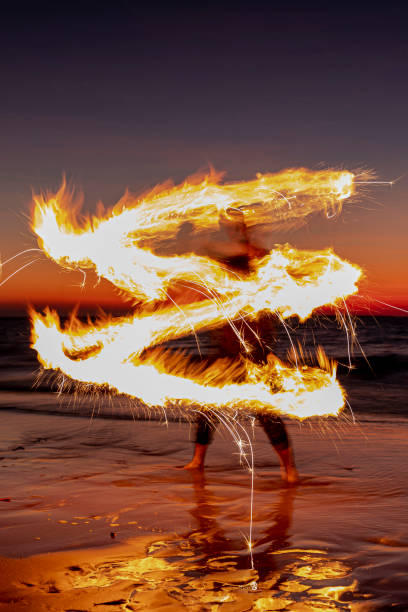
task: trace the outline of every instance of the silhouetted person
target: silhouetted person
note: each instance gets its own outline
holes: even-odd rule
[[[208,245],[208,254],[235,272],[244,275],[250,272],[251,260],[266,254],[267,252],[251,245],[242,212],[237,209],[228,209],[226,214],[220,216],[220,230],[224,235],[224,239]],[[276,452],[280,461],[282,478],[289,483],[295,483],[298,477],[291,444],[285,425],[279,416],[267,411],[256,414],[259,422],[263,428]],[[203,469],[206,454],[219,420],[210,413],[199,415],[197,421],[194,454],[191,462],[186,465],[184,469]],[[246,345],[251,347],[250,353],[245,353],[246,358],[259,365],[266,363],[268,351],[261,339],[269,320],[260,318],[257,323],[242,326],[240,333]],[[242,348],[242,344],[232,327],[228,324],[212,333],[218,347],[219,357],[239,358]]]

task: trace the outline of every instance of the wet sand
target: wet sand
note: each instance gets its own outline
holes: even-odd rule
[[[405,418],[365,418],[356,424],[343,421],[326,425],[289,423],[301,478],[298,486],[284,486],[280,479],[278,462],[261,429],[255,427],[255,464],[253,526],[253,570],[247,544],[250,521],[250,474],[239,463],[238,453],[228,433],[219,431],[209,453],[204,475],[178,469],[190,459],[189,424],[95,419],[2,410],[0,477],[0,610],[180,610],[207,611],[282,610],[408,610],[408,516],[406,446],[408,422]]]

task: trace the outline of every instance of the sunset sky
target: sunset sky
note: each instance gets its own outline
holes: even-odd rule
[[[57,190],[63,175],[85,194],[85,210],[92,211],[99,200],[111,207],[127,188],[137,193],[171,178],[176,182],[211,165],[226,172],[227,180],[250,179],[258,172],[273,172],[288,167],[373,169],[379,181],[396,181],[394,185],[372,185],[358,202],[347,204],[339,219],[311,218],[307,226],[277,238],[302,248],[322,248],[331,245],[340,256],[360,264],[366,275],[360,294],[402,308],[408,308],[407,236],[408,224],[408,10],[391,3],[351,10],[334,3],[214,2],[189,3],[153,2],[142,9],[138,2],[33,3],[32,11],[17,3],[7,12],[3,7],[0,22],[1,107],[0,228],[0,252],[2,262],[24,249],[38,246],[30,229],[31,191]],[[35,250],[4,265],[2,279],[33,259],[37,260],[0,287],[0,307],[7,313],[23,310],[26,304],[97,303],[108,307],[119,300],[107,282],[94,289],[91,275],[82,289],[82,274],[64,271]],[[370,301],[372,311],[385,310],[381,303]]]

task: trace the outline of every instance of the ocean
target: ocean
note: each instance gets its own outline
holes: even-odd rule
[[[360,317],[354,321],[356,342],[333,317],[310,318],[302,325],[291,319],[286,329],[282,326],[274,330],[274,337],[268,342],[277,356],[284,360],[292,344],[297,347],[300,343],[306,353],[315,353],[317,346],[322,346],[327,356],[338,362],[338,378],[347,393],[349,408],[356,415],[376,415],[385,418],[389,415],[408,416],[407,400],[408,380],[408,317]],[[9,408],[74,413],[78,416],[88,416],[95,412],[119,418],[145,418],[145,413],[136,410],[136,404],[127,398],[93,394],[88,397],[72,398],[69,393],[56,394],[56,377],[51,374],[45,376],[37,360],[36,353],[30,347],[30,326],[27,318],[0,318],[0,406]],[[167,347],[183,350],[197,360],[199,354],[196,340],[193,336],[176,341],[168,342]],[[204,357],[212,353],[211,335],[202,332],[198,337],[200,353]],[[155,412],[149,414],[149,418],[155,418]]]

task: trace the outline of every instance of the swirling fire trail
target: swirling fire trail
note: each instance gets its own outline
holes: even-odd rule
[[[320,367],[288,366],[272,357],[266,366],[259,367],[248,361],[245,378],[238,383],[231,378],[233,366],[227,368],[222,360],[207,370],[192,368],[187,359],[157,351],[146,361],[142,355],[146,349],[200,330],[216,328],[229,322],[239,335],[237,320],[250,324],[261,311],[275,312],[282,319],[296,315],[303,321],[319,306],[333,304],[356,292],[361,271],[358,267],[341,259],[330,249],[314,252],[294,249],[288,245],[275,247],[268,255],[254,251],[250,273],[241,276],[219,264],[210,254],[174,253],[161,254],[156,245],[170,243],[188,225],[194,236],[210,234],[216,230],[220,219],[227,220],[237,214],[244,216],[247,227],[262,225],[271,229],[282,224],[299,222],[317,210],[332,215],[354,191],[354,176],[351,172],[330,170],[314,172],[303,169],[292,169],[277,174],[259,175],[252,182],[222,183],[219,177],[212,175],[174,187],[165,186],[137,199],[126,194],[112,210],[99,216],[77,220],[72,197],[64,185],[55,195],[35,197],[32,227],[44,252],[59,265],[73,269],[93,269],[138,305],[131,316],[86,324],[78,320],[64,329],[56,312],[48,310],[43,314],[32,311],[32,344],[44,368],[58,369],[75,380],[100,385],[140,399],[148,406],[192,406],[206,408],[271,410],[300,418],[337,413],[344,404],[343,392],[335,377],[335,366],[320,356]]]

